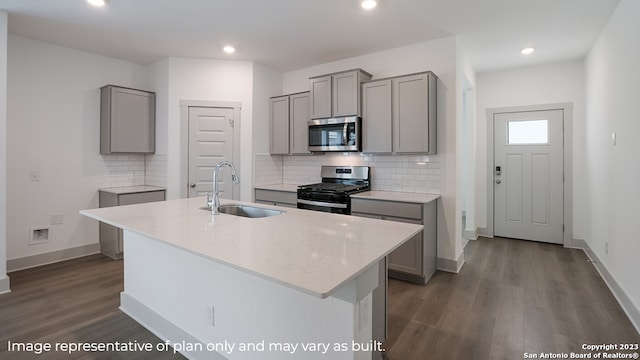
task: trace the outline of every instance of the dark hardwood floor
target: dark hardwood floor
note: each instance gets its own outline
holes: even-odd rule
[[[582,348],[582,344],[601,344],[640,343],[640,337],[599,275],[582,250],[566,249],[561,246],[527,241],[498,238],[482,238],[469,243],[465,250],[466,263],[459,275],[438,271],[425,287],[394,280],[389,280],[389,340],[385,343],[387,360],[460,359],[523,359],[525,353],[565,353],[590,353]]]
[[[460,274],[437,272],[425,287],[394,280],[389,281],[389,338],[385,345],[385,358],[390,360],[435,359],[524,359],[524,353],[584,353],[581,344],[640,343],[639,336],[602,280],[581,250],[565,249],[560,246],[515,240],[483,238],[469,243],[465,252],[467,261]],[[183,359],[171,351],[165,352],[75,353],[49,352],[45,356],[7,351],[8,340],[15,343],[124,342],[157,343],[162,341],[118,310],[123,274],[122,262],[95,255],[61,263],[10,273],[12,293],[0,295],[0,359]]]
[[[123,289],[123,262],[109,259],[101,255],[94,255],[78,259],[16,272],[10,274],[12,293],[0,295],[0,359],[179,359],[185,359],[179,354],[175,355],[171,349],[167,352],[142,352],[138,351],[101,353],[97,352],[76,352],[72,354],[52,351],[41,355],[23,352],[7,352],[8,342],[19,343],[105,343],[126,342],[151,343],[156,344],[162,341],[118,309],[120,301],[119,294]]]

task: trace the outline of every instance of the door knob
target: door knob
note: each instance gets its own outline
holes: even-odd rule
[[[497,183],[495,184],[499,184],[502,182],[500,181],[502,180],[498,179],[494,181]]]
[[[196,184],[195,183],[191,183],[189,186],[191,187],[189,188],[195,188],[196,186]]]

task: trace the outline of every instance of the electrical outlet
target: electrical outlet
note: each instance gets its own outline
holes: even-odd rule
[[[40,171],[38,170],[31,170],[29,174],[30,181],[35,182],[41,181],[40,180]]]
[[[207,321],[213,328],[215,325],[214,306],[210,305],[206,307],[207,313]]]
[[[360,330],[365,327],[368,323],[369,316],[368,315],[370,311],[370,302],[371,296],[369,295],[363,299],[359,302],[358,317],[358,329]]]

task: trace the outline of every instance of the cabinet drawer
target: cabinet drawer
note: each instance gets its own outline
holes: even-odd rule
[[[401,218],[414,219],[422,221],[422,204],[412,203],[395,202],[363,199],[352,198],[351,208],[352,212],[374,214],[383,216],[389,220],[395,220],[392,218]],[[396,221],[401,221],[401,219],[397,219]]]
[[[293,192],[282,191],[268,190],[260,189],[255,189],[255,202],[272,203],[270,204],[279,203],[290,204],[292,205],[297,204],[297,193]]]
[[[159,201],[165,200],[165,191],[152,191],[150,192],[133,193],[127,194],[123,194],[118,196],[118,205],[126,205],[144,203]]]

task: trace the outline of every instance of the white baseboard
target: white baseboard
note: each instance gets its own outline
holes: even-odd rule
[[[482,236],[482,237],[493,238],[493,234],[489,235],[488,229],[485,227],[479,227],[475,229],[476,237],[476,238]]]
[[[465,230],[463,236],[464,239],[473,240],[477,240],[477,231],[471,230]]]
[[[574,239],[573,244],[576,248],[578,244],[582,245],[582,248],[597,270],[630,320],[639,335],[640,333],[640,310],[619,284],[604,264],[584,240]]]
[[[444,258],[437,258],[437,269],[443,271],[454,273],[459,273],[465,262],[464,256],[464,252],[462,251],[459,256],[457,260],[448,259]]]
[[[7,272],[11,272],[44,265],[63,261],[81,257],[98,253],[100,252],[100,248],[99,243],[87,245],[46,253],[30,256],[15,259],[7,260]]]
[[[0,278],[0,294],[8,293],[11,292],[10,287],[10,280],[8,276],[4,276],[3,278]]]
[[[200,344],[205,351],[199,352],[195,352],[179,351],[182,355],[189,359],[200,359],[227,360],[227,358],[214,351],[206,351],[206,345],[191,335],[176,326],[166,319],[125,292],[121,292],[121,303],[120,310],[165,342],[170,345],[186,343],[187,344]],[[173,352],[173,349],[167,350]]]

